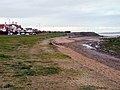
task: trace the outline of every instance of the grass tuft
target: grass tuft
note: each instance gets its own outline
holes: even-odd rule
[[[12,58],[12,56],[3,54],[0,54],[0,59],[8,59]]]
[[[29,65],[23,64],[20,62],[16,64],[13,64],[10,66],[16,69],[29,69],[33,66]]]
[[[23,69],[25,70],[21,70],[17,71],[15,75],[13,75],[17,77],[22,76],[33,76],[37,73],[33,70],[31,69]]]
[[[11,84],[7,84],[2,87],[6,88],[10,88],[14,86]]]
[[[87,86],[83,86],[78,90],[95,90],[102,89],[106,90],[108,88],[104,87],[101,87],[97,86],[85,85]]]
[[[53,66],[49,67],[37,66],[36,70],[37,74],[45,76],[49,75],[58,74],[60,74],[58,73],[62,70],[58,67],[51,67]]]
[[[38,56],[42,59],[68,59],[66,58],[70,59],[70,57],[61,53],[43,53]]]
[[[84,86],[79,89],[81,90],[95,90],[97,89],[93,86]]]

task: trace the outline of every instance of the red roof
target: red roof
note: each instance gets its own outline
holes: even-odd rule
[[[5,24],[0,24],[0,28],[2,28],[2,30],[5,26]]]
[[[17,27],[18,28],[22,28],[21,25],[13,24],[5,24],[7,25],[3,24],[0,24],[0,29],[3,29],[5,26],[9,26],[8,27],[13,25]]]

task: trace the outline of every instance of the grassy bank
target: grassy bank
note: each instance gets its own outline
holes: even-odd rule
[[[118,57],[120,57],[120,37],[116,37],[118,38],[107,38],[102,41],[100,45],[102,51],[105,52],[109,53],[110,54],[114,55]]]
[[[51,45],[42,45],[42,41],[45,40],[52,38],[64,36],[64,34],[41,34],[43,35],[27,36],[0,36],[0,88],[3,89],[9,88],[13,90],[26,89],[28,90],[31,85],[31,77],[40,76],[45,76],[57,74],[61,71],[61,68],[51,60],[54,59],[59,59],[68,58],[68,57],[62,54],[57,51],[55,51],[53,46]],[[48,49],[49,51],[50,47],[52,49],[51,52],[47,52],[46,50]],[[42,49],[45,47],[47,49]]]

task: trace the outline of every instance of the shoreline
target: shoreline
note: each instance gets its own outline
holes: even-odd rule
[[[85,43],[87,38],[84,37],[80,38],[75,38],[69,39],[71,38],[61,38],[55,39],[54,38],[53,43],[57,48],[58,46],[58,50],[65,54],[69,56],[73,59],[77,61],[77,62],[81,64],[82,62],[83,66],[84,66],[89,68],[97,72],[98,72],[112,80],[113,80],[118,83],[120,84],[119,81],[120,83],[120,59],[115,58],[111,56],[104,54],[99,55],[101,54],[99,53],[93,52],[94,50],[87,49],[84,47],[80,45],[84,43]]]
[[[85,47],[81,46],[78,45],[74,43],[75,44],[71,43],[67,45],[64,45],[64,46],[69,48],[77,52],[78,53],[79,53],[87,57],[95,60],[101,63],[113,68],[117,70],[120,70],[120,59],[106,54],[106,53],[99,52],[95,50],[87,49]]]

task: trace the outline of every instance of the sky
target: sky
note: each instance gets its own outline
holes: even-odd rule
[[[48,26],[52,27],[59,26],[72,27],[70,26],[77,27],[75,26],[82,27],[119,27],[120,25],[120,0],[1,0],[0,3],[0,23],[4,23],[5,22],[9,23],[9,19],[11,23],[12,21],[17,22],[20,24],[24,27],[37,27],[39,26],[44,27]]]

